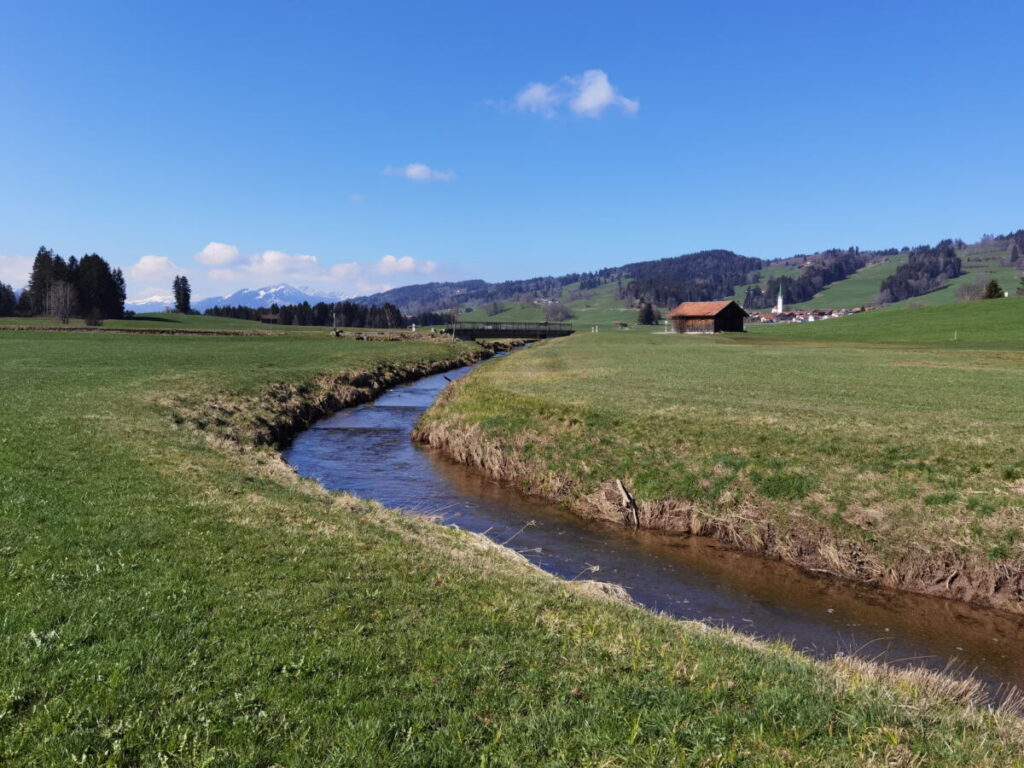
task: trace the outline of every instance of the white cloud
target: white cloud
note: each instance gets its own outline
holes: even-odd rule
[[[209,242],[202,250],[195,254],[194,259],[200,263],[211,266],[224,266],[235,263],[238,259],[240,254],[239,250],[236,246],[218,242]]]
[[[301,254],[292,254],[275,250],[267,250],[255,255],[250,258],[246,268],[251,274],[272,277],[287,274],[294,274],[303,275],[308,273],[312,276],[318,274],[320,269],[316,256]]]
[[[530,112],[551,118],[558,114],[558,108],[565,106],[570,112],[583,117],[598,118],[608,107],[617,107],[623,114],[632,115],[639,111],[639,103],[620,94],[602,69],[590,69],[577,76],[565,76],[556,83],[550,85],[538,82],[529,84],[516,95],[514,106],[519,111]]]
[[[328,273],[330,278],[333,280],[343,281],[353,279],[359,275],[361,267],[358,263],[344,263],[330,267]]]
[[[34,259],[30,257],[20,256],[0,256],[0,281],[10,285],[15,289],[19,289],[25,286],[28,281]]]
[[[546,117],[554,117],[556,113],[555,108],[560,100],[553,87],[540,83],[531,83],[517,94],[515,102],[516,109],[540,114]]]
[[[605,72],[601,70],[587,70],[579,78],[566,78],[575,89],[576,94],[569,102],[569,106],[572,111],[578,114],[590,117],[598,117],[608,106],[618,106],[624,114],[634,114],[640,109],[637,101],[626,98],[619,94],[611,84]]]
[[[454,172],[436,170],[425,164],[421,163],[412,163],[402,167],[386,166],[383,172],[385,175],[400,176],[410,180],[423,182],[426,181],[449,181],[455,177]]]
[[[304,254],[294,254],[277,250],[266,250],[242,259],[235,266],[211,268],[207,274],[212,281],[230,282],[252,288],[272,283],[290,283],[295,285],[341,283],[353,286],[361,294],[391,289],[392,285],[383,285],[376,282],[375,276],[390,275],[404,275],[409,276],[430,274],[438,268],[437,262],[429,260],[418,260],[409,256],[398,257],[389,253],[374,263],[351,262],[332,265],[322,265],[315,256]]]
[[[381,274],[410,273],[417,272],[415,273],[427,274],[434,271],[437,266],[435,262],[431,261],[418,262],[417,260],[409,256],[398,257],[388,254],[381,258],[377,264],[376,270]]]
[[[155,255],[143,255],[136,264],[132,265],[128,270],[129,275],[132,279],[140,281],[155,281],[161,278],[171,277],[177,273],[178,267],[169,258]]]

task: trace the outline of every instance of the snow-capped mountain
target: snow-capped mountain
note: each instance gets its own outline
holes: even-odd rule
[[[202,313],[205,309],[221,306],[245,306],[253,308],[269,308],[272,304],[285,305],[298,304],[304,301],[314,304],[318,302],[336,302],[340,297],[327,292],[311,293],[311,289],[300,289],[287,284],[280,284],[256,289],[242,289],[226,296],[207,298],[192,302],[192,308]]]
[[[158,312],[163,312],[166,308],[175,306],[175,300],[173,295],[156,295],[145,298],[125,301],[125,308],[137,313]]]

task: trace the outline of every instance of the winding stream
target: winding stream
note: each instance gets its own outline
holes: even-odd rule
[[[298,436],[283,456],[302,475],[316,479],[328,489],[347,491],[409,512],[438,515],[447,523],[485,535],[520,552],[541,567],[561,577],[604,580],[623,585],[636,602],[677,617],[730,627],[763,638],[784,640],[810,654],[823,658],[841,652],[960,673],[972,673],[993,686],[1014,685],[1024,688],[1024,620],[942,599],[884,591],[829,579],[812,577],[786,564],[735,552],[714,541],[698,537],[681,537],[584,521],[559,507],[491,481],[476,470],[451,462],[438,452],[412,443],[409,435],[419,418],[448,384],[472,370],[467,367],[391,389],[376,401],[340,412],[317,423]]]

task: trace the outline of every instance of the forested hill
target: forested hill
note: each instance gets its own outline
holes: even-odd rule
[[[687,300],[710,300],[731,294],[734,286],[754,281],[765,262],[760,259],[742,256],[726,250],[710,250],[663,259],[634,262],[618,267],[604,268],[596,271],[491,283],[480,280],[444,283],[438,282],[407,286],[353,299],[358,303],[367,305],[391,303],[410,313],[444,309],[468,303],[481,304],[508,301],[526,301],[538,299],[560,299],[566,286],[575,285],[580,291],[587,291],[615,281],[621,298],[653,302],[660,305]]]
[[[750,310],[772,307],[781,291],[786,305],[855,306],[904,302],[927,296],[942,301],[969,298],[981,293],[980,283],[997,277],[1003,290],[1017,290],[1018,271],[1024,269],[1024,229],[1003,236],[986,235],[973,245],[960,240],[943,240],[935,245],[867,250],[858,248],[832,249],[771,261],[741,255],[725,249],[708,250],[655,260],[641,261],[586,272],[491,283],[481,280],[413,285],[354,299],[357,304],[370,305],[395,304],[407,315],[472,306],[485,308],[488,315],[495,315],[506,302],[557,310],[549,305],[583,300],[598,288],[634,308],[648,303],[666,308],[683,301],[702,301],[734,298]]]
[[[726,250],[711,250],[670,258],[632,263],[622,266],[620,273],[631,281],[620,292],[621,298],[629,298],[662,306],[668,306],[684,301],[704,301],[718,299],[732,294],[736,285],[754,282],[759,279],[759,272],[765,263],[761,259],[742,256]]]

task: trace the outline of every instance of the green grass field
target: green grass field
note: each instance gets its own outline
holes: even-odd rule
[[[225,441],[235,420],[258,426],[265,417],[247,406],[295,407],[319,397],[319,374],[435,361],[466,352],[466,345],[357,342],[303,334],[260,336],[160,336],[0,331],[0,735],[0,764],[7,766],[229,766],[764,765],[1022,765],[1024,739],[1019,722],[1005,714],[974,711],[947,698],[958,688],[919,675],[894,677],[854,661],[813,662],[784,648],[758,645],[592,595],[585,584],[557,581],[476,536],[326,491],[291,474],[273,450]],[[513,357],[558,376],[560,353],[577,349],[608,366],[607,344],[627,343],[610,335],[547,345]],[[204,415],[211,430],[205,434],[180,424],[179,406]],[[581,398],[596,382],[594,369],[579,379]],[[639,336],[641,360],[654,337]]]
[[[241,330],[286,332],[303,331],[324,331],[323,327],[281,326],[240,319],[200,315],[187,315],[172,313],[143,313],[128,319],[103,321],[101,328],[137,330],[170,330],[235,331]],[[0,330],[4,327],[58,327],[62,325],[56,318],[41,316],[37,317],[16,317],[0,318]],[[82,318],[72,318],[66,326],[73,327],[86,327]]]
[[[450,430],[452,444],[499,450],[511,474],[533,491],[583,505],[609,480],[623,479],[656,520],[659,514],[690,516],[750,548],[849,577],[931,592],[980,601],[1020,612],[1024,607],[1015,587],[997,588],[999,572],[1019,573],[1024,565],[1024,536],[1020,512],[1024,497],[1024,461],[1019,450],[1024,418],[1020,405],[1024,372],[1024,299],[1006,299],[896,312],[877,312],[811,324],[754,327],[750,333],[714,337],[585,335],[549,342],[472,375],[449,402],[427,414],[440,435]]]

